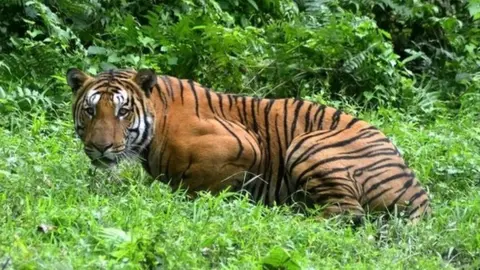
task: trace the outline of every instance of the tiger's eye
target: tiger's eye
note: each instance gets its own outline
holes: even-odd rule
[[[91,115],[92,117],[94,114],[94,109],[90,107],[86,109],[87,114]]]
[[[118,113],[118,116],[122,117],[127,115],[129,112],[129,110],[125,108],[121,108]]]

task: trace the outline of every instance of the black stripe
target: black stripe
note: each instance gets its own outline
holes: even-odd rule
[[[413,181],[413,178],[410,178],[409,180],[405,182],[402,188],[401,187],[398,191],[394,192],[397,193],[402,192],[396,196],[396,197],[390,204],[387,208],[388,209],[392,209],[403,196],[411,185],[412,185]]]
[[[310,122],[311,118],[310,117],[311,109],[313,105],[314,104],[310,103],[307,109],[307,111],[305,115],[304,126],[305,124],[304,131],[304,132],[311,131],[311,120]]]
[[[184,87],[182,81],[183,80],[181,80],[177,78],[178,82],[180,86],[180,93],[181,97],[182,105],[184,105]]]
[[[385,154],[388,156],[394,155],[396,154],[395,151],[390,148],[377,148],[379,149],[374,149],[370,151],[363,154],[356,155],[357,158],[361,159],[369,157],[369,158],[374,157],[381,156],[379,155]],[[350,154],[354,154],[352,153],[347,153]],[[346,155],[347,157],[347,154]]]
[[[287,148],[289,144],[288,135],[288,110],[289,112],[288,105],[289,99],[285,99],[284,102],[284,106],[283,110],[284,118],[283,125],[284,123],[284,136],[285,144],[286,148]]]
[[[291,140],[293,140],[294,139],[297,123],[300,109],[303,107],[304,102],[301,100],[296,100],[297,104],[294,113],[294,117],[291,128]]]
[[[251,101],[250,105],[251,107],[251,113],[253,125],[253,130],[255,133],[258,132],[258,125],[256,119],[255,105],[255,101],[257,101],[256,98],[252,98]]]
[[[164,134],[165,128],[166,130],[167,114],[164,114],[163,117],[163,121],[162,126],[160,132],[160,134]],[[161,92],[160,89],[160,88],[158,84],[154,87],[157,87],[157,90],[160,96],[160,97],[164,97]],[[168,107],[168,106],[165,102],[164,107],[165,111]],[[158,117],[159,122],[160,121],[160,117]]]
[[[371,143],[384,143],[386,145],[392,145],[389,143],[391,143],[389,139],[385,137],[383,138],[377,139],[373,141],[368,142]]]
[[[371,180],[376,178],[377,177],[385,173],[391,171],[389,170],[384,170],[382,171],[377,173],[369,176],[363,180],[362,185],[363,188],[365,188],[366,184]]]
[[[347,125],[345,128],[350,128],[356,123],[360,120],[356,118],[353,118]]]
[[[166,114],[162,117],[164,118],[163,121],[161,130],[161,134],[165,134],[165,130],[169,127],[166,126],[167,120],[167,114]]]
[[[260,106],[262,102],[261,103],[261,99],[255,98],[257,100],[256,107],[256,111],[259,112],[260,112]]]
[[[335,168],[328,171],[315,173],[315,174],[311,176],[314,177],[317,179],[322,179],[327,176],[338,172],[344,172],[349,170],[355,166],[351,165],[348,165],[350,166],[347,166],[339,168]],[[296,190],[302,185],[306,183],[307,181],[302,178],[298,177],[296,177],[295,182],[296,180],[295,188]]]
[[[382,158],[384,159],[377,160],[372,163],[368,164],[368,165],[355,169],[353,173],[353,177],[358,177],[362,175],[364,171],[365,170],[372,171],[372,169],[369,169],[383,162],[393,160],[390,158]],[[395,162],[394,164],[396,164]]]
[[[120,93],[120,89],[116,88],[109,90],[115,94],[119,94]]]
[[[398,162],[394,163],[388,163],[380,165],[379,166],[368,169],[370,171],[372,171],[385,168],[390,168],[388,169],[394,168],[398,168],[404,170],[408,168],[408,167]]]
[[[405,177],[412,177],[412,174],[402,172],[404,173],[399,173],[386,178],[372,185],[371,186],[366,192],[365,194],[367,197],[369,193],[375,190],[381,186],[384,185],[389,182],[392,181],[404,178]]]
[[[391,190],[392,190],[392,188],[388,188],[384,190],[378,193],[378,194],[371,198],[369,198],[367,202],[362,205],[370,205],[373,201],[377,199],[383,195],[387,192]]]
[[[337,187],[343,189],[348,192],[347,196],[352,196],[352,198],[357,199],[355,189],[350,185],[352,182],[351,180],[339,177],[333,177],[331,178],[324,178],[320,179],[323,181],[317,185],[313,187],[309,188],[309,190],[314,190],[314,192],[322,192],[322,190],[317,190],[319,189],[323,189],[323,191],[331,192],[335,191],[332,189]],[[342,180],[346,182],[348,183],[335,182],[339,180]]]
[[[385,144],[378,143],[376,144],[368,144],[367,146],[354,150],[347,152],[343,152],[337,154],[339,155],[343,155],[356,154],[364,151],[369,150],[376,147],[382,146]],[[390,148],[382,148],[378,149],[375,150],[383,150],[392,149]]]
[[[339,130],[325,130],[329,132],[323,132],[319,135],[324,135],[330,133],[330,134],[317,140],[317,142],[324,141],[328,139],[336,136],[341,133],[345,131],[349,131],[346,129],[341,129]],[[358,134],[361,132],[357,132],[353,134]],[[317,135],[319,132],[320,131],[317,131]],[[348,133],[347,135],[344,136],[348,136]]]
[[[162,90],[161,92],[161,88],[159,84],[156,84],[154,87],[157,91],[164,107],[164,110],[167,106],[167,100],[164,93],[163,92]]]
[[[320,107],[321,113],[320,118],[318,122],[317,129],[323,129],[323,124],[325,113],[326,107],[325,105],[321,105]]]
[[[204,88],[205,93],[209,107],[212,112],[215,113],[214,109],[212,105],[211,95],[209,90],[206,88]]]
[[[195,111],[198,118],[200,118],[199,111],[199,106],[198,99],[196,91],[193,80],[189,79],[188,82],[190,84],[191,90],[194,96],[195,102]]]
[[[422,189],[423,190],[421,190],[413,195],[409,200],[410,203],[412,203],[417,199],[423,195],[427,193]]]
[[[221,113],[224,119],[225,118],[226,118],[224,113],[223,106],[223,95],[219,94],[220,93],[215,93],[217,96],[220,109]]]
[[[229,103],[229,110],[233,109],[232,108],[233,103],[233,99],[232,95],[227,95]]]
[[[245,121],[243,117],[239,107],[237,105],[236,109],[237,107],[237,112],[239,119],[240,117],[240,122],[244,125],[245,125]]]
[[[330,128],[331,129],[336,129],[340,121],[341,110],[336,110],[332,117],[332,122]]]
[[[133,141],[135,144],[137,140],[140,135],[140,132],[139,127],[141,123],[142,119],[140,119],[141,116],[142,118],[142,114],[140,112],[140,108],[139,110],[138,106],[135,106],[132,108],[134,112],[134,116],[140,117],[139,118],[139,122],[139,126],[134,128],[127,128],[127,130],[131,133],[135,133],[134,139]],[[143,141],[142,139],[141,141]],[[147,125],[148,127],[148,124]]]
[[[245,124],[248,128],[248,117],[246,109],[246,97],[244,96],[241,97],[242,101],[242,107],[245,123]]]
[[[140,103],[141,109],[142,114],[138,114],[138,117],[142,117],[145,125],[145,130],[142,135],[142,137],[140,143],[141,146],[144,146],[144,143],[147,143],[148,136],[152,134],[150,134],[151,129],[151,125],[155,124],[154,123],[150,124],[149,122],[148,124],[147,118],[148,118],[146,109],[142,103]],[[141,124],[140,122],[139,125]]]
[[[167,91],[169,96],[172,100],[173,102],[174,100],[174,94],[173,89],[171,83],[171,81],[165,76],[160,76],[160,78],[166,86],[167,87]]]
[[[170,78],[168,76],[164,76],[165,80],[166,79],[168,87],[169,87],[171,94],[172,101],[175,101],[175,95],[174,95],[175,93],[172,85],[171,82]]]
[[[313,122],[312,124],[317,122],[317,118],[319,113],[320,113],[320,111],[324,109],[325,105],[320,105],[316,107],[318,108],[317,109],[314,115]]]

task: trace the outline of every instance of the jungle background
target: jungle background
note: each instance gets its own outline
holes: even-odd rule
[[[480,262],[480,0],[319,0],[315,1],[299,0],[137,0],[2,0],[0,4],[0,269],[183,269],[253,269],[437,269],[442,268],[479,269]],[[153,181],[136,164],[124,164],[115,172],[93,171],[73,131],[71,109],[72,94],[64,79],[68,67],[78,67],[92,74],[115,67],[155,68],[157,73],[193,79],[218,91],[269,97],[297,97],[333,106],[371,122],[385,132],[396,144],[432,197],[434,211],[432,217],[416,226],[410,226],[400,217],[383,222],[369,221],[363,227],[354,229],[338,219],[318,221],[315,216],[296,213],[286,206],[269,208],[251,204],[242,196],[226,192],[214,197],[207,193],[194,200],[188,200],[182,192],[173,192],[163,184]]]

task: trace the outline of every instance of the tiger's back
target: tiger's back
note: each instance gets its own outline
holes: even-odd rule
[[[155,117],[154,133],[148,145],[140,154],[145,159],[144,166],[153,177],[159,177],[175,188],[186,187],[193,195],[196,191],[209,190],[216,192],[228,188],[247,190],[254,200],[268,204],[289,202],[294,194],[302,192],[319,204],[331,204],[332,213],[357,211],[362,214],[365,207],[380,209],[404,204],[404,200],[419,205],[419,213],[428,212],[428,198],[390,141],[379,131],[367,123],[333,108],[301,100],[287,99],[262,99],[214,92],[192,81],[166,76],[155,76],[155,81],[143,91],[149,94],[142,97],[152,106]],[[330,170],[340,170],[333,176],[339,179],[333,181],[330,174],[321,176]],[[362,170],[358,163],[367,168]],[[405,170],[404,174],[395,170]]]
[[[165,134],[158,137],[169,138],[169,143],[178,145],[177,138],[185,141],[189,134],[194,134],[194,140],[198,140],[198,134],[209,133],[213,127],[221,127],[229,132],[235,140],[239,150],[247,148],[252,144],[258,145],[261,151],[257,153],[258,171],[251,171],[252,176],[263,180],[250,183],[248,187],[256,201],[262,201],[267,204],[283,202],[291,195],[293,184],[287,181],[284,163],[287,149],[294,138],[302,134],[317,130],[346,128],[355,125],[369,125],[364,122],[333,108],[315,105],[311,102],[292,99],[262,99],[237,95],[216,93],[190,80],[180,80],[176,78],[161,75],[159,79],[159,88],[152,92],[152,97],[159,110],[163,110],[164,104],[168,104],[168,117],[162,125],[169,129]],[[239,128],[249,135],[250,139],[244,139],[239,133]],[[163,171],[167,171],[166,164]],[[167,178],[173,178],[170,174]]]

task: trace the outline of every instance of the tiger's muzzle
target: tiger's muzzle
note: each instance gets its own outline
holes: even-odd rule
[[[124,151],[125,147],[124,145],[114,146],[113,143],[109,144],[96,144],[90,143],[92,144],[85,145],[84,151],[90,159],[92,163],[95,167],[106,168],[113,167],[119,162],[122,155]]]

